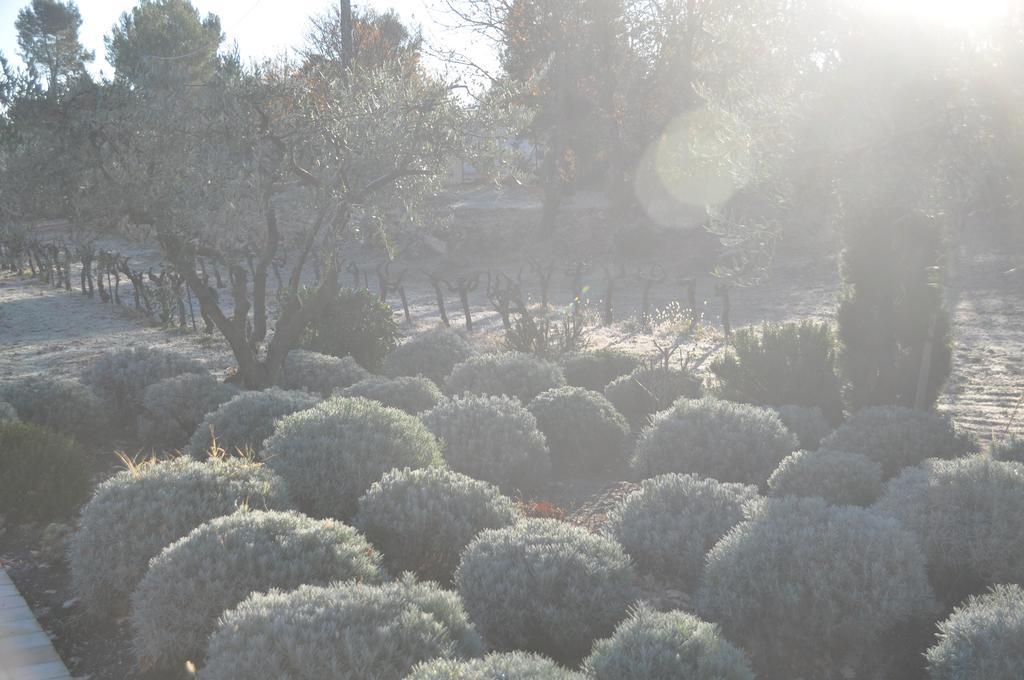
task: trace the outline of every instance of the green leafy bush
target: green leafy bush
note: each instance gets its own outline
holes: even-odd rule
[[[423,578],[445,583],[450,581],[463,549],[482,530],[500,528],[514,523],[519,517],[514,504],[491,485],[443,468],[409,469],[387,472],[359,499],[359,511],[353,522],[383,554],[386,566],[394,573],[413,571]]]
[[[289,390],[302,390],[319,394],[326,397],[335,391],[348,387],[368,377],[369,373],[364,369],[351,356],[336,357],[303,350],[292,350],[288,355],[278,381],[280,387]]]
[[[604,396],[599,393],[576,387],[562,387],[542,392],[527,407],[537,420],[540,431],[544,434],[551,454],[552,468],[557,474],[568,475],[592,474],[609,468],[618,469],[626,460],[626,441],[629,435],[629,426],[625,419]]]
[[[337,581],[380,583],[384,578],[378,554],[355,529],[335,520],[315,520],[295,512],[242,511],[212,520],[192,530],[188,535],[164,548],[150,563],[149,568],[132,597],[132,624],[136,654],[156,667],[182,668],[186,661],[200,662],[205,654],[207,640],[222,613],[242,602],[251,593],[277,589],[290,590],[305,584],[321,585]]]
[[[789,404],[820,408],[829,422],[837,423],[842,419],[843,407],[840,381],[836,373],[836,340],[829,324],[824,322],[805,321],[798,323],[773,324],[767,322],[759,329],[751,327],[738,329],[732,339],[732,344],[723,355],[711,362],[710,369],[720,382],[722,397],[731,401],[776,407]]]
[[[931,215],[883,203],[867,214],[850,214],[841,224],[845,245],[841,268],[845,286],[837,312],[838,334],[841,342],[840,365],[847,383],[846,400],[851,411],[872,405],[895,404],[908,407],[915,404],[926,343],[931,339],[930,361],[924,395],[927,407],[934,404],[952,368],[951,323],[943,301],[944,286],[940,284],[944,247],[941,222]]]
[[[825,418],[820,408],[791,405],[784,405],[776,408],[780,418],[787,429],[797,436],[800,448],[806,450],[816,450],[820,447],[821,441],[831,433],[833,428]]]
[[[532,355],[520,353],[475,355],[455,367],[445,383],[444,388],[446,394],[459,395],[466,392],[487,395],[516,397],[525,404],[542,392],[565,384],[564,374],[560,366]]]
[[[90,482],[84,459],[72,440],[31,423],[16,422],[0,425],[0,514],[19,519],[48,520],[65,516],[73,511],[87,496]]]
[[[585,680],[585,676],[561,667],[551,660],[539,655],[521,652],[493,653],[482,658],[465,661],[460,661],[449,659],[439,659],[417,665],[404,680]]]
[[[390,407],[397,408],[413,415],[430,409],[437,405],[444,397],[437,385],[423,376],[387,378],[378,376],[371,376],[337,393],[341,397],[361,397],[373,400]]]
[[[1011,462],[1024,463],[1024,439],[1011,436],[998,441],[993,442],[990,449],[990,454],[993,459],[1005,462]]]
[[[208,663],[201,673],[202,680],[236,680],[262,678],[298,678],[342,680],[395,679],[404,677],[417,663],[436,658],[468,658],[481,654],[483,647],[456,595],[429,583],[417,583],[407,576],[398,581],[377,586],[347,582],[324,587],[307,585],[287,593],[277,591],[252,595],[234,609],[224,614],[217,630],[209,640]]]
[[[624,617],[638,594],[636,577],[629,558],[614,540],[589,533],[584,529],[552,519],[526,519],[510,527],[482,532],[466,549],[456,572],[456,582],[470,617],[493,648],[502,651],[521,649],[538,652],[570,664],[578,663],[589,650],[595,639],[608,635]]]
[[[394,377],[422,375],[441,386],[451,373],[455,366],[469,359],[475,353],[467,340],[456,331],[443,327],[416,335],[400,345],[386,356],[384,363],[384,370],[387,375]]]
[[[881,465],[860,454],[822,449],[817,451],[797,451],[783,460],[769,478],[768,485],[771,496],[817,496],[834,505],[847,505],[868,506],[875,502],[883,492],[882,471]]]
[[[366,399],[334,397],[311,408],[285,416],[279,420],[274,433],[265,443],[264,456],[268,464],[284,478],[299,509],[314,516],[347,519],[355,514],[359,497],[386,472],[397,467],[423,468],[441,462],[441,454],[436,439],[416,417]]]
[[[91,387],[106,409],[108,417],[117,424],[124,427],[133,427],[142,407],[143,393],[145,388],[164,379],[187,373],[208,373],[202,364],[196,360],[179,353],[157,348],[136,347],[104,353],[82,375],[82,382]]]
[[[138,435],[147,445],[182,446],[187,442],[205,416],[236,395],[239,391],[234,386],[226,384],[207,374],[184,374],[167,378],[147,387],[143,394],[143,409],[138,421]]]
[[[934,606],[923,555],[912,535],[891,519],[861,508],[827,505],[821,498],[765,499],[746,506],[749,517],[724,536],[708,554],[697,602],[698,614],[721,625],[728,639],[739,643],[751,656],[757,669],[770,677],[830,677],[837,668],[849,667],[859,677],[868,677],[881,656],[877,651],[881,640],[898,625],[930,612]],[[881,677],[891,677],[881,669]]]
[[[671,408],[656,415],[650,427],[643,431],[632,460],[633,470],[644,478],[671,472],[692,473],[728,482],[763,485],[782,459],[798,447],[796,437],[785,428],[776,413],[769,409],[706,397],[700,400],[680,399]]]
[[[535,417],[514,398],[473,395],[465,395],[441,403],[436,407],[420,416],[426,426],[441,442],[445,460],[449,467],[471,477],[493,483],[508,491],[535,488],[547,478],[551,466],[549,454],[543,434],[539,431]]]
[[[987,594],[971,597],[966,604],[957,608],[939,625],[938,642],[926,654],[931,680],[1018,680],[1024,676],[1024,589],[1018,585],[997,585]]]
[[[640,367],[631,373],[614,380],[604,388],[604,395],[626,419],[633,430],[638,430],[649,424],[652,415],[669,407],[680,397],[697,398],[701,396],[701,382],[688,372],[661,368]]]
[[[969,439],[957,433],[948,419],[938,414],[901,407],[882,406],[866,408],[854,414],[834,432],[821,443],[823,448],[862,454],[882,465],[884,478],[889,479],[905,467],[916,465],[928,458],[954,458],[967,452],[972,447]]]
[[[607,385],[619,377],[630,374],[640,365],[640,359],[636,356],[620,350],[608,349],[595,350],[597,351],[579,353],[569,356],[564,362],[564,371],[567,384],[571,386],[581,387],[593,391],[602,392]]]
[[[670,678],[693,680],[754,680],[754,675],[744,652],[723,639],[717,626],[681,611],[659,612],[641,606],[617,627],[612,637],[598,641],[584,664],[588,677],[598,680],[664,680]]]
[[[100,484],[82,511],[79,529],[72,538],[70,553],[71,575],[74,589],[89,612],[99,617],[115,616],[126,612],[129,596],[145,573],[150,560],[166,546],[213,518],[233,512],[239,507],[287,509],[290,505],[283,481],[263,465],[236,458],[210,459],[204,462],[183,457],[161,462],[146,462],[119,473]]]
[[[5,401],[0,401],[0,425],[5,425],[20,422],[16,409],[9,403]]]
[[[739,484],[724,484],[712,479],[702,479],[694,475],[667,474],[643,481],[639,490],[628,495],[608,516],[606,531],[617,539],[642,573],[653,575],[658,580],[689,591],[695,586],[703,568],[705,555],[718,540],[743,519],[743,505],[758,496],[756,487]]]
[[[976,592],[984,585],[1024,581],[1024,535],[1021,520],[1024,516],[1024,465],[995,461],[983,454],[954,460],[929,459],[917,467],[907,468],[890,482],[876,507],[878,511],[896,519],[917,537],[927,556],[934,584],[939,595],[949,603],[959,601],[967,593]]]
[[[0,400],[8,402],[15,410],[19,419],[83,441],[95,440],[104,434],[105,414],[99,401],[90,389],[76,381],[38,376],[31,376],[12,383],[5,384],[0,391]]]
[[[316,352],[337,357],[351,356],[365,369],[376,372],[382,369],[385,356],[396,348],[399,331],[390,306],[366,289],[341,289],[321,315],[317,316],[307,328],[300,342],[302,348]],[[308,297],[308,292],[304,290],[300,292],[300,298]]]

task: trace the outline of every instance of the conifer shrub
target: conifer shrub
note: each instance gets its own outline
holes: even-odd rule
[[[386,472],[394,468],[421,468],[441,463],[442,457],[437,441],[417,417],[366,399],[334,397],[306,410],[287,415],[279,420],[273,434],[266,440],[263,455],[269,466],[281,475],[299,509],[314,516],[348,519],[355,514],[359,497]]]
[[[429,379],[438,385],[443,385],[455,366],[469,359],[474,353],[472,346],[461,334],[447,327],[442,327],[416,335],[400,344],[385,357],[384,364],[385,374],[392,377],[413,376],[420,375]]]
[[[380,583],[384,578],[379,555],[355,529],[333,519],[315,520],[295,512],[242,510],[207,522],[164,549],[154,558],[132,597],[132,626],[137,657],[157,668],[182,668],[188,660],[198,664],[204,657],[207,640],[222,613],[243,601],[251,593],[277,589],[290,590],[306,584],[323,585],[336,581]]]
[[[509,652],[507,653],[492,653],[482,658],[463,661],[444,658],[418,664],[404,680],[585,680],[585,676],[560,666],[553,661],[540,655],[522,652]]]
[[[515,397],[525,404],[543,391],[565,385],[565,378],[561,366],[530,354],[512,353],[476,355],[454,367],[444,386],[445,394],[458,395],[468,392],[474,394]]]
[[[145,573],[150,560],[165,547],[205,522],[245,506],[255,509],[289,509],[290,503],[283,481],[263,465],[239,458],[212,458],[204,462],[182,457],[165,461],[136,464],[101,483],[81,512],[80,527],[71,540],[70,563],[73,588],[89,613],[99,617],[109,617],[126,613],[129,596]]]
[[[821,441],[831,433],[833,429],[830,423],[825,418],[820,408],[794,405],[784,405],[776,408],[780,418],[787,429],[797,436],[800,448],[804,450],[816,450],[820,447]]]
[[[780,324],[764,323],[760,329],[752,327],[740,328],[733,335],[731,346],[710,364],[710,371],[718,378],[722,397],[731,401],[776,407],[789,404],[819,408],[830,423],[837,423],[842,419],[843,407],[840,380],[836,373],[837,351],[836,339],[829,324],[825,322],[804,321]]]
[[[491,646],[500,652],[519,649],[541,653],[567,664],[575,665],[587,654],[594,640],[609,635],[626,614],[638,594],[637,581],[630,559],[614,540],[590,533],[582,528],[552,519],[524,519],[513,526],[481,532],[466,549],[456,572],[455,581],[471,619]]]
[[[390,305],[380,300],[378,296],[366,289],[341,289],[320,315],[315,318],[305,331],[299,345],[304,349],[336,357],[350,356],[361,366],[369,371],[378,372],[382,369],[385,356],[396,348],[399,330]],[[310,294],[304,289],[300,294],[300,300]]]
[[[747,518],[723,537],[708,554],[697,600],[697,610],[701,617],[720,624],[727,638],[745,648],[759,671],[770,677],[828,677],[838,668],[849,668],[860,677],[875,673],[887,678],[885,669],[874,668],[881,658],[878,645],[895,627],[932,613],[934,606],[923,555],[913,536],[895,521],[862,508],[829,505],[819,498],[763,499],[746,506]]]
[[[507,491],[534,488],[546,480],[551,468],[549,453],[544,436],[538,429],[536,418],[516,399],[507,397],[465,395],[447,400],[420,416],[424,424],[438,439],[442,446],[444,458],[450,468],[474,478],[495,484]]]
[[[743,504],[758,497],[757,487],[739,484],[721,483],[713,479],[702,479],[694,475],[667,474],[642,481],[640,490],[630,494],[609,513],[605,530],[618,541],[633,560],[639,572],[651,575],[659,581],[687,591],[694,589],[703,568],[705,555],[723,535],[743,519]]]
[[[607,385],[619,377],[630,374],[640,365],[640,359],[636,356],[620,350],[610,349],[603,349],[594,351],[578,353],[570,356],[565,360],[563,366],[567,384],[571,386],[579,387],[593,391],[602,392]]]
[[[13,407],[19,420],[33,423],[42,427],[74,438],[80,441],[93,441],[104,434],[105,414],[99,400],[89,388],[77,381],[41,376],[27,377],[12,383],[5,384],[0,390],[0,400],[5,401]]]
[[[359,511],[354,520],[354,525],[364,532],[372,544],[382,551],[386,565],[393,574],[411,570],[422,578],[445,584],[450,581],[463,549],[481,531],[509,526],[519,518],[514,504],[493,486],[447,469],[436,468],[392,470],[372,485],[359,501]]]
[[[437,405],[444,397],[437,385],[423,376],[389,378],[378,376],[371,376],[353,385],[338,392],[339,397],[362,397],[376,401],[385,406],[399,409],[413,415],[430,409]]]
[[[177,352],[158,348],[134,347],[105,353],[86,369],[81,378],[83,383],[91,387],[107,411],[108,418],[114,423],[122,427],[133,427],[142,407],[144,390],[149,386],[167,378],[187,373],[208,373],[199,361]]]
[[[768,481],[769,494],[773,496],[817,496],[834,505],[847,505],[868,506],[875,502],[883,492],[882,471],[881,465],[860,454],[823,449],[815,451],[798,451],[785,458],[772,474]]]
[[[908,468],[888,483],[884,494],[875,507],[878,511],[894,518],[916,536],[927,557],[934,585],[940,596],[950,605],[986,585],[1024,582],[1024,468],[1023,464],[995,461],[983,454],[952,460],[929,459],[916,467]]]
[[[186,443],[207,414],[237,395],[239,389],[220,381],[209,374],[184,374],[162,380],[147,387],[143,393],[143,408],[138,420],[138,436],[149,446],[181,447]]]
[[[822,442],[823,448],[861,454],[883,465],[883,477],[888,480],[905,467],[916,465],[928,458],[955,458],[969,451],[971,443],[968,438],[957,433],[949,419],[934,413],[897,406],[881,406],[866,408],[853,414],[849,419]]]
[[[684,678],[688,680],[755,680],[745,653],[723,638],[717,626],[681,611],[658,612],[641,605],[625,621],[621,622],[611,637],[596,642],[592,652],[583,665],[588,677],[594,680],[663,680],[669,678]]]
[[[640,367],[628,374],[615,379],[604,388],[604,395],[626,419],[633,430],[639,430],[649,423],[652,415],[668,408],[679,398],[700,398],[702,391],[700,380],[687,372],[673,369]]]
[[[281,417],[312,407],[320,401],[319,397],[303,391],[289,391],[278,388],[271,388],[260,391],[249,391],[238,394],[205,416],[192,435],[189,446],[190,454],[198,458],[205,455],[212,447],[211,429],[218,447],[228,454],[257,454],[262,451],[264,442],[273,432],[275,422]]]
[[[644,478],[671,472],[692,473],[726,482],[763,485],[782,459],[798,447],[797,438],[786,429],[776,413],[769,409],[706,397],[698,400],[680,399],[671,408],[657,414],[649,427],[642,433],[632,460],[634,472]]]
[[[337,357],[304,350],[292,350],[288,355],[278,381],[280,387],[287,390],[301,390],[319,394],[325,397],[336,391],[350,386],[368,377],[369,373],[356,362],[352,356]]]
[[[938,642],[928,650],[926,656],[931,680],[1016,680],[1024,676],[1024,589],[1018,585],[995,585],[987,594],[972,597],[938,624]]]
[[[621,467],[626,461],[626,442],[629,435],[629,425],[625,419],[604,396],[599,393],[576,387],[561,387],[543,392],[531,401],[528,408],[537,420],[539,429],[545,436],[551,455],[553,471],[562,475],[584,475]]]
[[[478,656],[483,650],[482,642],[471,625],[457,596],[430,583],[416,583],[408,574],[397,581],[381,585],[347,582],[324,586],[304,585],[291,592],[256,593],[222,616],[220,624],[209,640],[207,664],[199,676],[204,680],[253,680],[265,678],[311,678],[336,680],[401,679],[418,663],[437,658],[463,659]]]
[[[90,484],[87,467],[80,451],[71,439],[31,423],[14,422],[0,425],[0,514],[21,520],[49,520],[67,516],[86,498]]]

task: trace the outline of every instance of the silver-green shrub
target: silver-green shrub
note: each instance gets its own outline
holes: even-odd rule
[[[514,503],[491,485],[447,469],[435,468],[392,470],[372,485],[359,501],[359,511],[353,522],[383,554],[386,565],[393,574],[411,570],[422,578],[446,583],[450,581],[463,549],[480,531],[508,526],[519,518]]]
[[[146,388],[143,394],[143,409],[138,419],[137,434],[146,446],[184,446],[206,415],[238,394],[238,388],[220,381],[209,374],[183,374],[162,380]]]
[[[564,371],[567,384],[595,391],[602,392],[607,385],[619,377],[630,374],[640,365],[640,358],[625,351],[612,349],[602,349],[594,351],[577,353],[570,356],[563,362]]]
[[[336,391],[350,386],[371,375],[350,356],[337,357],[304,350],[293,350],[289,353],[278,380],[280,387],[289,390],[303,390],[327,396]]]
[[[509,652],[507,653],[492,653],[482,658],[463,661],[448,659],[439,659],[418,664],[404,680],[585,680],[585,675],[563,668],[551,660],[540,655],[522,652]]]
[[[189,451],[194,456],[202,458],[212,447],[211,429],[219,447],[231,455],[238,453],[260,453],[265,441],[274,431],[274,425],[278,419],[292,413],[310,408],[320,401],[320,397],[301,391],[287,391],[276,387],[265,390],[240,393],[208,414],[196,428],[190,440]]]
[[[15,382],[4,384],[0,390],[0,401],[5,401],[15,410],[18,419],[82,440],[94,440],[104,434],[105,414],[99,401],[91,389],[76,381],[38,375],[24,378]]]
[[[431,409],[445,397],[434,382],[422,376],[389,378],[378,376],[371,376],[338,392],[338,396],[349,397],[361,397],[373,400],[390,407],[414,414]]]
[[[381,582],[385,577],[378,554],[355,529],[333,519],[315,520],[296,512],[258,511],[242,510],[198,526],[187,535],[166,547],[150,562],[149,569],[132,596],[132,625],[136,655],[159,668],[182,668],[186,661],[200,662],[205,654],[207,639],[215,629],[220,615],[240,603],[253,592],[264,592],[274,588],[289,590],[306,584],[323,585],[336,581]]]
[[[500,651],[520,649],[542,653],[565,663],[576,664],[587,654],[594,640],[608,635],[627,614],[638,593],[636,576],[629,558],[617,542],[573,525],[551,519],[526,519],[510,527],[484,531],[466,548],[456,572],[455,581],[471,619],[493,648]]]
[[[739,484],[721,483],[713,479],[703,479],[693,475],[667,474],[643,481],[639,490],[630,494],[609,513],[605,530],[617,540],[634,561],[639,572],[654,576],[658,581],[689,591],[695,586],[703,568],[705,556],[718,540],[743,519],[743,504],[759,496],[756,487]]]
[[[750,502],[746,507],[748,518],[730,531],[709,551],[697,599],[697,611],[702,617],[720,624],[727,638],[745,648],[760,671],[769,677],[831,677],[835,669],[848,667],[859,677],[868,677],[881,657],[877,648],[893,627],[931,612],[934,606],[923,554],[912,534],[891,519],[862,508],[829,505],[819,498],[784,497]]]
[[[596,680],[665,680],[672,678],[691,680],[754,680],[754,675],[744,652],[723,638],[717,626],[681,611],[658,612],[641,605],[618,627],[610,638],[597,641],[583,666],[589,678]]]
[[[566,384],[562,368],[556,364],[529,354],[513,353],[476,355],[456,366],[444,384],[444,392],[449,395],[459,395],[466,392],[477,394],[516,397],[525,404],[542,392]]]
[[[472,346],[461,334],[449,328],[441,327],[416,335],[402,343],[384,358],[384,374],[393,377],[421,375],[442,386],[455,366],[469,359],[474,353]]]
[[[274,432],[266,441],[263,454],[267,464],[283,477],[298,508],[317,517],[351,518],[355,514],[359,497],[386,472],[394,468],[421,468],[440,463],[442,458],[437,441],[417,417],[366,399],[333,397],[309,409],[285,416],[279,420]]]
[[[187,373],[206,373],[207,371],[199,361],[177,352],[158,348],[135,347],[105,353],[85,370],[81,378],[83,383],[91,387],[108,411],[108,418],[122,426],[133,426],[142,408],[142,399],[145,388],[163,379]]]
[[[301,680],[386,680],[402,678],[418,663],[435,658],[463,659],[478,656],[484,649],[457,596],[430,583],[416,583],[408,574],[400,580],[376,586],[359,583],[338,583],[323,587],[306,585],[291,592],[272,591],[266,594],[254,594],[223,616],[209,643],[206,667],[199,673],[200,680],[254,680],[276,678]]]
[[[819,407],[809,407],[794,405],[784,405],[776,408],[780,418],[787,429],[797,436],[800,448],[806,450],[815,450],[819,448],[821,441],[831,433],[833,428]]]
[[[493,483],[507,491],[534,488],[547,479],[551,466],[549,453],[543,434],[539,431],[535,417],[516,399],[507,397],[465,395],[444,402],[420,416],[423,422],[440,441],[448,467],[474,478]]]
[[[604,395],[628,421],[632,429],[639,430],[649,423],[652,415],[669,407],[680,397],[697,398],[701,396],[702,390],[700,381],[688,372],[661,368],[639,367],[631,373],[615,379],[604,388]]]
[[[626,460],[626,442],[630,432],[628,422],[601,393],[575,387],[561,387],[543,392],[531,401],[528,408],[537,420],[539,429],[545,436],[550,452],[553,471],[563,475],[585,475],[622,467]]]
[[[1024,463],[1024,438],[1019,438],[1015,436],[1010,436],[991,443],[990,450],[990,454],[993,459],[1005,462],[1011,462]]]
[[[883,492],[882,469],[880,464],[859,454],[821,449],[816,451],[798,451],[785,458],[768,479],[769,494],[773,496],[817,496],[834,505],[849,505],[868,506],[875,502]]]
[[[786,429],[776,413],[770,409],[707,397],[698,400],[680,399],[669,409],[658,413],[642,434],[631,462],[635,473],[644,478],[671,472],[692,473],[728,482],[763,485],[781,460],[798,447],[796,437]]]
[[[950,420],[936,413],[895,406],[868,407],[855,413],[821,443],[823,448],[862,454],[882,465],[884,478],[889,479],[898,473],[902,468],[916,465],[928,458],[955,458],[969,451],[972,445],[968,438],[956,432]]]
[[[916,536],[925,552],[937,591],[948,602],[957,602],[967,593],[977,591],[980,585],[1024,582],[1024,464],[994,461],[986,455],[977,455],[951,460],[930,459],[915,467],[908,468],[888,483],[884,494],[876,506],[877,510],[896,519]]]
[[[171,543],[205,522],[241,507],[287,509],[290,504],[283,481],[263,465],[236,458],[212,459],[202,462],[185,457],[162,462],[147,462],[121,472],[100,484],[81,513],[80,527],[71,540],[70,563],[74,590],[90,613],[103,617],[118,615],[127,611],[128,597],[145,573],[150,559]]]
[[[16,409],[9,403],[5,401],[0,401],[0,425],[12,424],[20,422]]]
[[[979,596],[972,596],[965,604],[958,607],[943,621],[938,624],[938,642],[926,652],[931,680],[1018,680],[1024,677],[1024,588],[1016,584],[994,586],[989,593]]]

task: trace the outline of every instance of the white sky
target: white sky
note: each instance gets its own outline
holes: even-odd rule
[[[294,48],[301,44],[311,16],[324,13],[336,0],[191,0],[202,16],[212,12],[219,17],[227,46],[236,40],[243,58],[256,58],[274,55]],[[469,35],[445,28],[448,18],[442,0],[354,0],[353,7],[369,7],[382,12],[393,7],[407,23],[421,26],[426,42],[443,48],[472,52],[479,58],[482,48],[474,46]],[[90,70],[112,75],[105,58],[103,39],[122,14],[136,4],[136,0],[78,0],[77,4],[83,19],[80,35],[84,45],[95,52],[96,60]],[[20,63],[14,25],[19,9],[29,4],[30,0],[0,0],[0,50],[11,62]]]

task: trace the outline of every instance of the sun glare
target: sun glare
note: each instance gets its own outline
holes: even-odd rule
[[[909,15],[919,20],[940,23],[950,27],[960,27],[966,29],[976,29],[991,25],[1006,17],[1016,0],[849,0],[853,5],[892,15]]]

